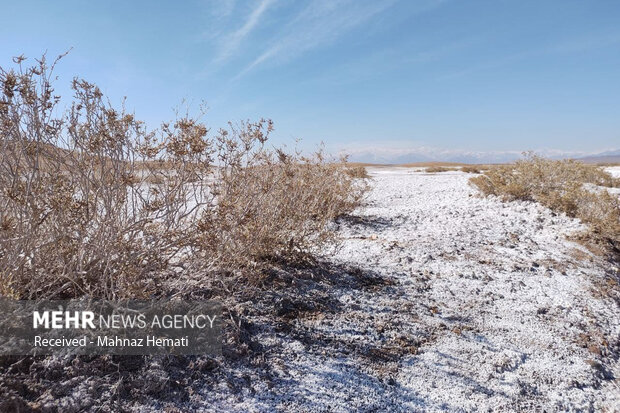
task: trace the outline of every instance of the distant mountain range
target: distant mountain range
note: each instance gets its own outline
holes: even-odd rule
[[[505,163],[514,161],[522,157],[522,151],[491,151],[485,152],[450,150],[446,150],[424,147],[411,150],[380,148],[341,151],[350,155],[349,160],[353,162],[358,162],[380,164],[400,164],[424,162],[445,162],[475,164],[498,163]],[[569,158],[576,159],[589,163],[620,163],[620,150],[607,151],[594,154],[589,154],[582,152],[569,152],[554,150],[537,150],[535,154],[554,159],[565,159]]]
[[[588,163],[620,163],[620,150],[616,150],[614,151],[608,151],[593,155],[591,155],[579,158],[581,161]]]

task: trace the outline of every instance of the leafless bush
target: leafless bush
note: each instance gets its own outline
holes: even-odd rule
[[[367,171],[365,167],[361,165],[356,165],[358,166],[352,166],[346,169],[346,173],[352,177],[355,178],[365,179],[370,178],[370,176]]]
[[[433,166],[425,169],[425,172],[430,173],[439,173],[451,171],[453,170],[452,168],[448,168],[440,166]]]
[[[466,165],[461,168],[461,171],[468,173],[472,173],[477,174],[481,173],[481,171],[479,167],[472,165]]]
[[[620,182],[598,166],[590,165],[572,160],[549,160],[530,154],[511,165],[501,165],[487,171],[482,175],[471,178],[470,182],[486,195],[496,195],[505,200],[529,200],[536,201],[552,209],[580,219],[591,227],[593,235],[610,243],[616,250],[620,244],[620,202],[617,195],[612,195],[602,187],[619,187]]]
[[[33,66],[25,67],[23,57],[18,57],[14,69],[0,68],[0,294],[16,298],[92,296],[111,298],[146,296],[158,291],[161,279],[171,275],[171,265],[184,261],[184,267],[216,271],[253,267],[266,258],[305,253],[332,238],[327,226],[329,220],[354,208],[361,196],[361,189],[346,172],[346,164],[325,160],[321,152],[310,158],[266,148],[265,143],[272,128],[271,122],[263,120],[221,130],[212,138],[204,124],[186,114],[152,132],[125,110],[112,108],[95,85],[79,79],[73,80],[74,102],[66,112],[59,109],[60,97],[54,95],[52,72],[57,60],[50,66],[44,57]]]
[[[333,233],[328,230],[328,223],[340,215],[351,212],[358,204],[365,189],[346,173],[346,164],[327,161],[321,150],[309,158],[296,153],[288,154],[281,150],[268,150],[263,146],[272,127],[271,122],[262,120],[256,123],[242,123],[239,128],[229,124],[229,130],[220,132],[217,138],[218,157],[221,168],[219,179],[213,184],[213,189],[218,195],[218,208],[212,213],[204,214],[198,224],[202,251],[221,262],[227,262],[234,266],[254,267],[267,260],[283,257],[293,257],[305,254],[327,242],[334,241]],[[239,146],[229,147],[234,142],[242,142]]]

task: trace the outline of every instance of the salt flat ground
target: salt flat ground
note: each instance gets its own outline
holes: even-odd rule
[[[272,368],[269,383],[246,369],[248,380],[253,381],[253,392],[227,397],[221,394],[207,404],[235,410],[369,411],[620,411],[620,307],[610,294],[600,294],[600,284],[615,268],[569,238],[585,229],[578,221],[555,213],[531,202],[503,203],[496,199],[479,197],[467,180],[473,175],[457,172],[430,174],[405,168],[369,168],[372,188],[367,206],[357,211],[357,218],[340,221],[338,230],[345,243],[329,260],[384,279],[384,285],[361,289],[333,288],[341,311],[296,319],[296,328],[286,334],[263,334],[262,343],[276,350],[265,356]]]
[[[620,166],[612,166],[614,167],[609,167],[605,168],[607,171],[615,177],[620,177]]]

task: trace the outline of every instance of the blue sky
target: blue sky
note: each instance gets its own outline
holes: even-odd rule
[[[620,1],[564,1],[364,0],[296,1],[290,0],[220,1],[192,0],[182,2],[164,1],[15,1],[4,4],[0,18],[0,66],[10,65],[10,57],[22,53],[33,58],[47,50],[51,57],[73,47],[58,69],[58,90],[65,92],[74,74],[97,83],[116,104],[127,95],[127,106],[152,127],[172,117],[174,108],[185,98],[196,106],[203,99],[209,107],[206,123],[217,129],[229,120],[272,118],[275,123],[274,143],[293,145],[296,138],[302,138],[302,149],[314,148],[323,140],[331,151],[347,150],[359,159],[375,156],[387,161],[419,153],[431,158],[447,158],[449,154],[535,150],[583,153],[620,149]]]

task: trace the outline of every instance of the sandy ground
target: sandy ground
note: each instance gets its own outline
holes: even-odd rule
[[[429,174],[404,168],[369,170],[373,178],[367,206],[358,212],[357,217],[340,222],[338,229],[345,242],[330,260],[350,269],[384,279],[384,284],[371,288],[331,287],[341,310],[297,318],[290,332],[264,331],[257,336],[266,350],[264,363],[271,366],[268,380],[241,366],[236,376],[245,375],[249,384],[234,395],[210,385],[201,396],[201,407],[256,411],[284,410],[303,411],[543,411],[620,411],[620,309],[616,298],[597,292],[606,272],[617,277],[618,269],[566,238],[584,229],[578,221],[555,214],[537,204],[524,202],[503,203],[498,200],[479,197],[466,181],[471,175],[460,172]]]

